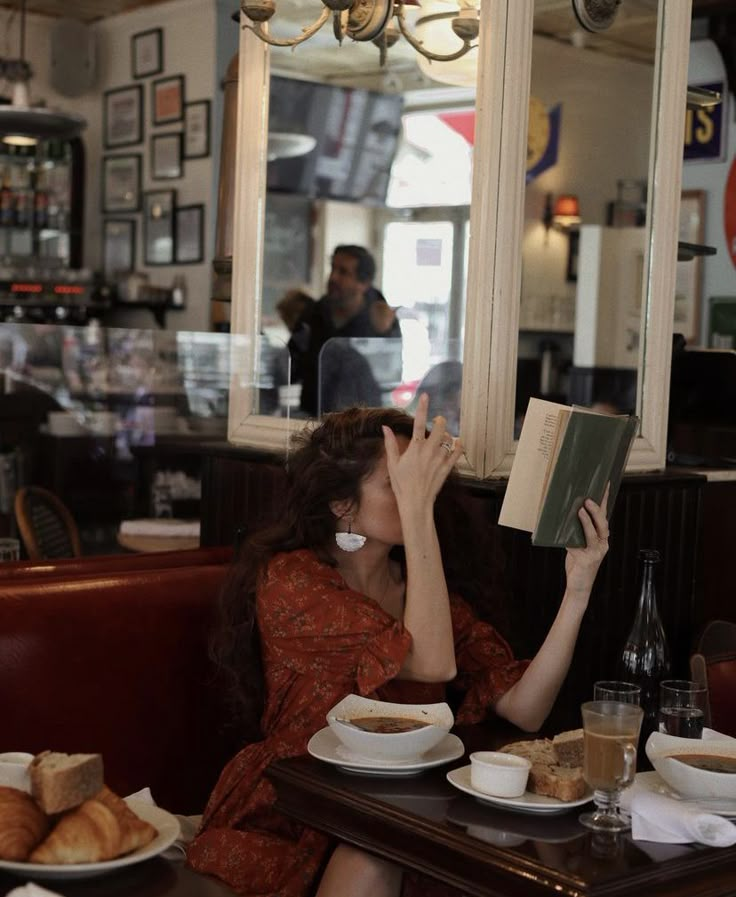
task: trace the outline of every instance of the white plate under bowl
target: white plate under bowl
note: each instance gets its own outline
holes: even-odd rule
[[[137,800],[127,800],[128,805],[140,818],[154,826],[158,832],[156,838],[143,848],[119,858],[103,862],[78,864],[38,864],[23,862],[0,861],[0,870],[4,870],[31,880],[49,880],[80,879],[98,876],[147,860],[161,853],[172,845],[180,835],[180,825],[176,817],[161,808]]]
[[[408,761],[374,761],[351,753],[340,741],[331,728],[325,727],[310,738],[307,748],[308,752],[313,757],[351,772],[366,775],[389,776],[401,776],[416,775],[427,769],[450,762],[463,756],[464,746],[461,740],[453,734],[447,734],[441,742],[422,756]]]
[[[638,791],[647,791],[686,801],[687,806],[698,810],[727,818],[736,819],[736,799],[727,797],[711,798],[684,798],[671,787],[667,783],[656,770],[637,773],[634,788]]]
[[[592,792],[588,790],[583,797],[572,801],[563,801],[556,798],[526,792],[518,798],[509,798],[495,797],[476,790],[472,785],[470,776],[471,768],[470,765],[447,772],[447,779],[453,786],[483,802],[499,807],[525,813],[554,815],[563,813],[573,808],[582,806],[592,800]]]

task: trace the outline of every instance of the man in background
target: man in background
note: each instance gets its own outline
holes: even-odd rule
[[[322,370],[320,376],[320,354],[327,341],[334,338],[366,337],[401,338],[401,332],[395,310],[388,305],[385,298],[372,284],[375,274],[375,261],[367,249],[354,245],[340,245],[334,249],[326,295],[306,310],[294,327],[289,345],[292,361],[292,381],[302,383],[300,406],[302,411],[311,416],[355,404],[380,405],[380,389],[365,358],[346,344],[331,344],[322,356]],[[323,388],[320,398],[320,382],[330,390]]]

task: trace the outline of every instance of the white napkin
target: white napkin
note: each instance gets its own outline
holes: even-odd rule
[[[26,884],[15,888],[6,893],[6,897],[62,897],[57,892],[51,891],[34,883],[30,882]]]
[[[186,846],[195,836],[201,824],[202,816],[198,815],[186,816],[174,813],[180,825],[180,836],[162,855],[166,858],[172,860],[183,860],[186,856]],[[155,801],[149,788],[145,787],[137,792],[128,795],[126,799],[133,799],[145,803],[156,806]]]
[[[631,814],[632,838],[637,840],[676,844],[695,843],[721,847],[736,844],[736,826],[726,818],[705,812],[698,808],[669,797],[640,788],[635,783],[622,794],[621,808]]]
[[[153,536],[162,537],[200,537],[200,522],[168,518],[137,519],[121,521],[120,533],[124,535]]]

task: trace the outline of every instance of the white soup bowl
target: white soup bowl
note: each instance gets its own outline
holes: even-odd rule
[[[736,761],[736,740],[728,737],[695,739],[677,737],[654,731],[648,738],[645,749],[648,757],[656,771],[667,784],[682,796],[692,798],[736,798],[736,773],[716,772],[697,768],[681,761],[676,758],[683,755],[714,756],[728,758]]]
[[[446,703],[426,704],[404,704],[376,701],[356,695],[349,695],[332,708],[327,715],[328,724],[336,736],[349,751],[362,757],[383,762],[392,761],[400,762],[419,758],[437,745],[449,732],[454,722],[452,711]],[[397,718],[415,720],[425,724],[418,728],[407,731],[387,733],[363,730],[349,721],[368,717]]]

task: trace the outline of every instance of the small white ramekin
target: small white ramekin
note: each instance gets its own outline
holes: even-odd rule
[[[499,752],[483,751],[470,754],[471,768],[471,785],[476,790],[489,795],[507,798],[521,797],[525,791],[529,774],[531,763],[528,759],[510,754]]]

